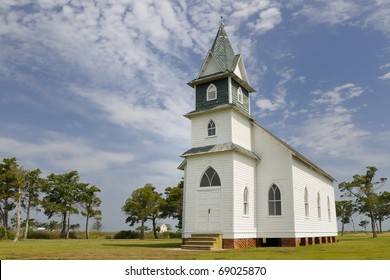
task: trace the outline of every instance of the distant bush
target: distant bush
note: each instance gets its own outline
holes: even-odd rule
[[[116,239],[136,239],[140,238],[140,236],[139,232],[135,231],[128,230],[128,231],[123,230],[115,234],[113,238]]]

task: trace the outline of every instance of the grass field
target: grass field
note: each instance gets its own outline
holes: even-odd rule
[[[36,239],[28,240],[22,240],[16,243],[9,241],[0,240],[0,260],[129,260],[133,259],[164,260],[276,260],[390,260],[390,232],[379,235],[376,239],[371,238],[371,235],[362,233],[358,234],[348,234],[339,238],[339,242],[331,244],[325,244],[294,248],[286,247],[251,248],[245,249],[210,251],[189,251],[180,249],[181,239],[143,240],[91,239],[68,239],[40,240]]]

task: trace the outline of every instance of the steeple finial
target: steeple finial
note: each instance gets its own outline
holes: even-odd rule
[[[222,24],[224,24],[223,21],[223,16],[221,14],[220,19],[220,24],[224,25]]]

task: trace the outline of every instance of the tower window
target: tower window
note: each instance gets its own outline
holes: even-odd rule
[[[214,84],[210,84],[207,89],[207,101],[209,101],[217,99],[217,89],[215,85]]]
[[[269,215],[273,216],[276,215],[280,216],[281,214],[281,193],[278,187],[274,184],[273,184],[269,190],[268,198],[269,206]]]
[[[212,120],[210,120],[208,124],[208,136],[215,136],[216,134],[216,126],[214,121]]]
[[[237,98],[239,103],[243,104],[243,93],[241,88],[242,87],[238,88],[237,93]]]
[[[221,183],[220,178],[217,172],[211,167],[209,167],[203,175],[202,179],[201,180],[200,187],[208,187],[221,186]]]

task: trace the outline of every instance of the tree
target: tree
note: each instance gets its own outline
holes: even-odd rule
[[[80,189],[79,204],[81,208],[81,213],[86,219],[85,231],[85,235],[88,240],[89,236],[89,219],[91,218],[95,218],[100,217],[102,213],[101,210],[95,209],[100,206],[101,202],[101,200],[96,194],[96,193],[101,191],[98,187],[94,186],[90,186],[87,184],[80,184]]]
[[[92,228],[90,229],[94,230],[99,231],[97,232],[102,231],[100,230],[104,227],[103,226],[101,222],[101,216],[96,216],[98,217],[93,217],[95,218],[95,222],[92,224]]]
[[[13,241],[16,242],[19,240],[20,231],[21,227],[21,217],[22,199],[23,191],[24,193],[25,178],[27,171],[20,167],[16,164],[12,165],[12,169],[15,175],[15,186],[16,190],[14,200],[15,198],[16,204],[16,225],[15,236]]]
[[[178,224],[176,227],[179,229],[183,228],[182,227],[182,222],[183,200],[183,196],[184,180],[181,180],[176,187],[167,187],[165,190],[165,194],[166,198],[165,198],[161,207],[161,211],[162,211],[161,217],[164,218],[171,217],[175,219],[178,219]]]
[[[381,178],[377,181],[374,179],[376,171],[379,170],[374,166],[368,166],[367,170],[365,175],[361,175],[355,174],[351,182],[343,182],[339,184],[340,190],[346,194],[342,195],[355,199],[355,204],[360,213],[366,215],[370,218],[371,222],[372,232],[373,238],[377,238],[376,219],[376,215],[375,210],[378,203],[378,197],[375,192],[379,187],[383,186],[387,179],[385,178]]]
[[[0,214],[3,226],[4,226],[4,236],[6,240],[8,237],[8,230],[9,212],[15,208],[15,204],[14,201],[17,196],[18,189],[17,184],[17,176],[15,172],[15,166],[17,166],[16,158],[4,158],[2,163],[0,163]]]
[[[337,218],[339,218],[342,224],[342,231],[341,233],[342,237],[344,233],[344,225],[350,223],[350,220],[352,215],[354,211],[354,207],[353,206],[352,201],[348,200],[344,200],[342,201],[336,201],[336,212]]]
[[[376,209],[377,219],[379,223],[379,231],[382,232],[382,222],[386,220],[386,219],[390,217],[390,192],[386,191],[384,191],[378,195],[378,203]]]
[[[142,241],[144,238],[145,226],[145,222],[157,212],[159,208],[161,201],[161,195],[155,191],[155,187],[151,184],[147,184],[142,188],[140,188],[133,191],[131,195],[126,201],[123,207],[122,206],[122,210],[127,216],[126,223],[130,223],[130,226],[134,226],[134,224],[139,222],[141,223],[140,238]],[[156,231],[156,229],[153,230]]]
[[[366,227],[367,229],[367,227],[370,222],[368,220],[364,220],[360,222],[359,225],[359,226],[364,228],[365,232],[367,232]]]
[[[62,225],[61,236],[64,237],[69,238],[70,222],[70,215],[73,213],[78,213],[78,210],[76,206],[78,196],[79,178],[77,171],[70,171],[69,173],[61,174],[57,174],[59,175],[53,173],[48,176],[45,184],[44,191],[46,194],[42,201],[42,205],[44,209],[44,213],[50,218],[55,214],[61,215],[62,219]]]
[[[40,177],[41,171],[40,169],[36,169],[31,171],[27,171],[25,178],[25,184],[24,191],[25,193],[22,201],[22,205],[26,212],[25,228],[24,235],[24,239],[27,239],[27,235],[29,230],[30,224],[30,213],[31,209],[36,208],[40,205],[39,195],[43,185],[44,179]]]

